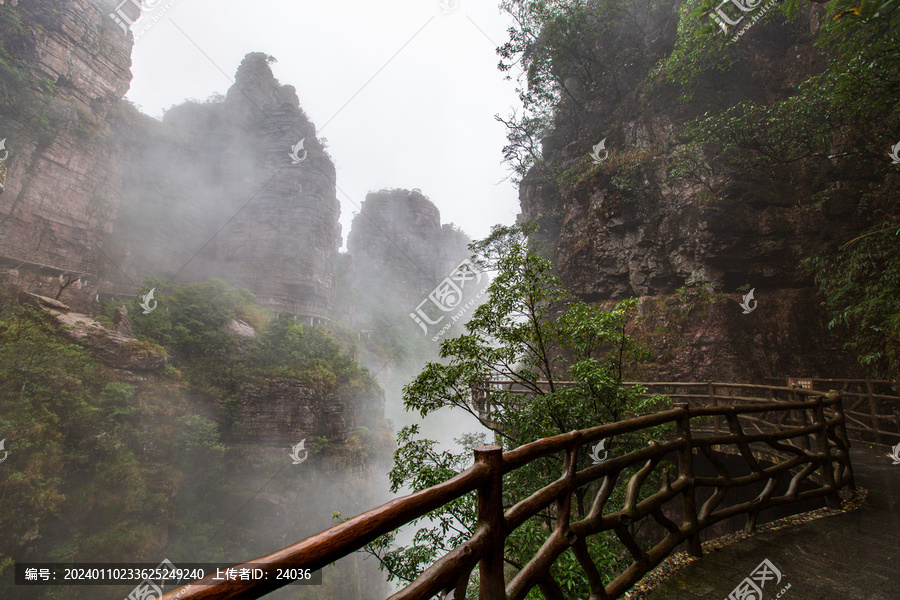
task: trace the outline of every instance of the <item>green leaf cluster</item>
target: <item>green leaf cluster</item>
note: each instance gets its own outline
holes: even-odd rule
[[[624,301],[605,312],[570,296],[552,272],[551,264],[536,253],[529,239],[537,230],[533,225],[496,226],[488,238],[472,244],[478,266],[494,274],[486,303],[480,306],[466,326],[467,333],[441,343],[441,362],[430,362],[404,390],[404,406],[423,415],[449,408],[466,411],[480,420],[504,449],[511,449],[538,439],[654,411],[662,399],[645,396],[642,388],[622,386],[627,362],[644,358],[645,352],[624,333],[634,301]],[[475,497],[472,493],[433,512],[419,521],[419,528],[410,544],[395,548],[396,534],[381,538],[369,547],[392,579],[411,581],[431,562],[474,534]],[[391,476],[392,490],[421,490],[447,480],[471,464],[472,449],[483,442],[485,435],[469,435],[457,441],[463,451],[437,450],[435,440],[419,439],[417,426],[402,429]],[[510,506],[560,477],[561,457],[551,455],[504,476],[504,503]],[[529,520],[509,538],[505,558],[509,570],[521,569],[544,541],[555,517],[551,510]],[[588,591],[574,557],[568,556],[553,567],[555,576],[575,595]],[[471,389],[491,378],[515,382],[515,390],[493,390],[482,407],[475,404]],[[621,549],[609,538],[598,536],[590,542],[595,555],[609,558],[612,567]],[[597,486],[587,485],[575,492],[575,516],[585,516]],[[648,438],[638,436],[616,441],[617,450],[641,446]],[[618,495],[612,499],[613,507],[623,500]]]
[[[376,384],[368,372],[357,364],[353,357],[344,352],[332,333],[321,328],[304,325],[292,315],[276,315],[260,309],[250,292],[215,278],[175,287],[164,280],[151,278],[146,281],[129,313],[133,329],[140,338],[163,347],[175,365],[185,374],[190,382],[212,395],[226,397],[234,395],[242,383],[279,377],[296,379],[321,392],[331,392],[339,387],[361,391],[373,389]],[[243,339],[228,329],[232,321],[241,321],[253,327],[256,332],[252,340]],[[154,289],[158,308],[144,315],[137,303],[150,289]],[[116,304],[110,302],[103,308],[108,319],[112,318]]]
[[[516,180],[521,180],[534,165],[543,163],[553,152],[586,134],[604,136],[615,106],[638,86],[655,59],[655,41],[662,37],[667,3],[657,0],[623,3],[612,0],[502,0],[501,7],[513,20],[514,24],[508,31],[510,40],[498,48],[500,70],[508,73],[519,72],[517,92],[525,110],[520,114],[496,118],[507,127],[509,144],[503,149],[504,157]]]
[[[4,296],[0,305],[0,433],[9,454],[0,471],[0,497],[4,498],[4,510],[0,512],[0,562],[3,573],[0,597],[24,598],[11,582],[11,561],[49,561],[114,562],[126,555],[136,560],[154,561],[164,538],[159,534],[175,524],[170,513],[169,497],[179,481],[191,475],[197,484],[214,490],[220,474],[215,465],[225,449],[218,441],[217,424],[194,411],[179,390],[164,386],[154,390],[115,380],[84,348],[65,339],[37,308],[19,303],[14,296]],[[67,599],[97,598],[90,588],[66,590]],[[195,474],[189,465],[200,462],[214,465]],[[59,591],[48,588],[40,598],[53,598]],[[191,521],[179,525],[191,530]]]
[[[805,263],[814,276],[832,315],[828,328],[840,327],[852,331],[854,335],[845,341],[844,347],[855,354],[862,365],[878,376],[891,379],[896,386],[900,379],[900,310],[898,306],[900,289],[900,220],[894,218],[875,225],[862,235],[847,243],[837,255],[826,257],[812,257]]]

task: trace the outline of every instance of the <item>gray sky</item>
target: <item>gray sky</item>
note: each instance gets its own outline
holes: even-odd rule
[[[215,93],[225,93],[241,60],[248,52],[261,51],[278,58],[272,69],[281,83],[295,86],[302,106],[325,139],[336,165],[344,243],[354,214],[369,191],[396,187],[421,189],[440,209],[442,222],[454,222],[475,239],[484,237],[494,223],[512,223],[519,210],[517,192],[501,162],[506,130],[492,116],[519,106],[513,85],[496,67],[499,60],[494,48],[506,41],[509,21],[492,0],[445,0],[456,9],[442,13],[440,0],[256,0],[252,3],[234,0],[162,0],[160,7],[172,6],[138,39],[133,52],[133,81],[127,96],[147,114],[160,118],[164,110],[187,99],[203,100]]]

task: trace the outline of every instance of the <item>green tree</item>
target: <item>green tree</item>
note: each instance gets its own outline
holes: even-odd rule
[[[254,296],[247,290],[234,287],[219,279],[214,278],[201,282],[197,282],[175,287],[162,280],[150,279],[146,282],[140,296],[155,288],[155,298],[158,303],[157,308],[148,314],[132,319],[132,324],[137,334],[144,336],[165,347],[178,362],[186,360],[197,361],[202,359],[211,364],[217,363],[235,351],[238,342],[226,327],[231,320],[239,318],[242,312],[250,312]]]
[[[270,376],[294,377],[322,391],[332,391],[337,386],[358,384],[364,387],[371,381],[366,370],[361,368],[352,357],[342,352],[339,344],[321,329],[303,325],[292,316],[282,315],[271,322],[258,336],[252,348],[250,363]]]
[[[604,137],[615,107],[637,87],[656,58],[655,41],[662,36],[667,3],[653,0],[624,3],[611,0],[503,0],[499,6],[514,20],[508,31],[510,40],[498,48],[500,70],[509,73],[521,69],[517,92],[524,108],[524,113],[495,118],[507,127],[508,144],[502,151],[516,181],[524,177],[533,165],[542,163],[549,154],[584,134]]]
[[[845,344],[845,348],[857,354],[859,362],[879,376],[891,379],[896,388],[900,382],[900,294],[900,219],[895,217],[890,221],[880,222],[864,234],[844,245],[836,255],[828,257],[813,257],[806,263],[814,275],[832,316],[829,327],[844,326],[854,333]]]
[[[607,423],[654,410],[660,398],[645,398],[640,387],[622,387],[625,363],[644,354],[623,332],[633,300],[622,302],[606,313],[569,296],[552,273],[550,263],[533,252],[526,237],[536,230],[530,226],[496,227],[488,238],[471,246],[481,267],[497,273],[489,288],[489,299],[475,311],[462,336],[441,342],[440,354],[447,364],[428,363],[419,376],[404,389],[404,406],[423,415],[451,407],[471,413],[494,434],[495,441],[508,450],[544,437]],[[474,533],[474,495],[469,494],[428,515],[409,546],[393,548],[394,534],[380,539],[370,547],[392,579],[412,580],[430,563]],[[471,449],[484,442],[485,434],[472,434],[458,441],[463,452],[437,451],[433,440],[416,439],[418,428],[414,425],[400,431],[394,466],[389,475],[394,493],[405,487],[417,491],[448,479],[470,465]],[[505,476],[504,499],[512,504],[558,478],[562,463],[559,455],[534,462]],[[519,528],[508,541],[505,559],[511,569],[520,568],[536,551],[546,536],[543,528],[554,519],[550,510]],[[575,558],[567,554],[554,568],[554,575],[572,594],[583,594],[588,590],[575,565]],[[525,394],[499,390],[491,392],[484,406],[473,405],[472,388],[481,386],[486,378],[512,381]],[[612,557],[613,541],[598,535],[590,541],[595,556]],[[588,497],[596,491],[591,485],[577,490],[575,511],[583,515]],[[647,441],[634,439],[618,441],[621,448]]]

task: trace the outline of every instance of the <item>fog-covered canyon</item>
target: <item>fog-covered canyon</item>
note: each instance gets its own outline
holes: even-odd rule
[[[28,587],[12,583],[13,564],[20,562],[232,563],[268,554],[393,499],[388,482],[400,428],[414,424],[441,449],[460,450],[454,439],[466,434],[494,435],[466,410],[445,408],[425,416],[404,409],[403,390],[429,362],[447,362],[440,344],[464,333],[494,274],[476,269],[469,244],[496,223],[498,181],[454,165],[444,175],[472,193],[428,188],[416,179],[398,182],[393,170],[366,180],[365,194],[346,194],[351,145],[329,142],[317,127],[366,96],[349,95],[320,115],[300,103],[306,86],[326,87],[334,82],[277,79],[276,64],[317,60],[314,52],[275,57],[267,47],[245,47],[232,65],[210,60],[231,82],[202,100],[181,99],[157,117],[125,96],[134,88],[137,27],[165,28],[168,8],[102,0],[24,0],[0,3],[0,184],[0,340],[0,434],[9,458],[0,463],[0,597],[22,599],[126,597],[130,586]],[[498,5],[509,39],[490,39],[462,2],[432,2],[429,19],[452,14],[489,49],[498,81],[511,74],[506,105],[476,86],[460,93],[508,134],[508,143],[489,149],[517,188],[519,214],[501,225],[536,223],[531,241],[571,297],[604,310],[631,298],[635,303],[621,332],[641,342],[647,354],[618,369],[619,381],[722,381],[761,383],[786,376],[897,379],[897,173],[898,115],[881,103],[898,79],[896,58],[876,45],[871,89],[855,92],[853,74],[838,67],[844,46],[826,47],[826,5],[806,2],[786,17],[777,11],[727,46],[683,34],[695,5],[674,0],[651,0],[624,8],[600,1],[536,3],[510,1]],[[323,586],[287,586],[272,598],[375,600],[395,590],[373,556],[359,551],[323,569]],[[453,120],[461,139],[421,139],[386,163],[432,156],[435,165],[489,139],[484,132]],[[366,139],[401,128],[372,109]],[[399,37],[387,44],[385,69],[409,44]],[[392,90],[388,102],[417,94],[418,80]],[[454,106],[409,114],[441,121]],[[349,37],[336,44],[362,55],[367,47]],[[432,65],[412,47],[409,58],[423,71]],[[363,92],[371,71],[357,77]]]

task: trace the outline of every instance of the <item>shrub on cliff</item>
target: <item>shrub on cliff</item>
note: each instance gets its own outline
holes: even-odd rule
[[[192,383],[210,395],[225,398],[235,393],[242,383],[257,378],[284,377],[294,378],[321,392],[333,392],[336,388],[364,390],[376,385],[366,370],[359,366],[353,358],[342,351],[339,343],[321,328],[306,326],[291,315],[273,315],[257,306],[251,293],[218,279],[211,279],[175,287],[160,279],[149,279],[144,285],[144,291],[156,290],[157,308],[148,314],[135,311],[131,321],[136,335],[164,347],[178,367],[184,371]],[[256,330],[255,338],[250,342],[231,333],[228,326],[234,319],[250,323]],[[114,310],[114,305],[108,305],[107,312]]]
[[[339,344],[321,329],[303,325],[291,316],[283,315],[272,321],[259,335],[252,349],[250,363],[268,376],[294,377],[320,391],[332,391],[336,386],[363,385],[369,378],[363,369],[348,355],[342,352]]]
[[[14,296],[0,298],[0,437],[9,453],[0,470],[0,497],[5,498],[0,517],[0,598],[58,598],[59,588],[28,589],[12,585],[11,564],[26,561],[55,561],[112,562],[124,558],[151,561],[158,558],[172,526],[192,534],[202,525],[190,519],[177,520],[168,501],[180,481],[190,478],[199,489],[215,490],[222,475],[216,461],[222,451],[214,423],[192,411],[180,389],[172,387],[142,388],[115,380],[113,373],[92,358],[88,350],[67,340],[36,308],[18,304]],[[92,586],[65,590],[65,598],[82,600],[98,598]]]

